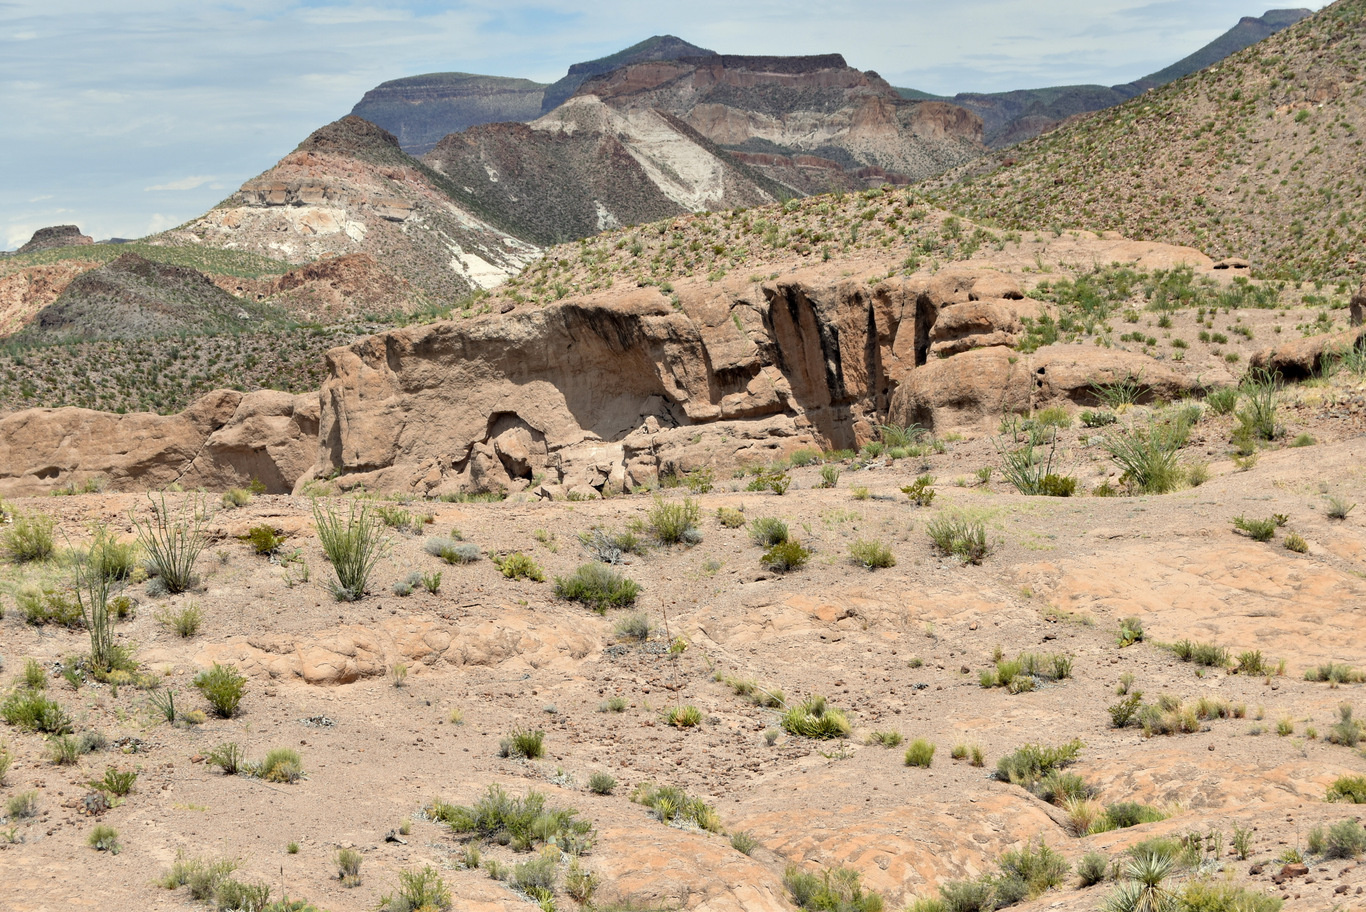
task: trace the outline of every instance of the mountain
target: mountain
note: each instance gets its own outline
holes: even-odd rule
[[[1073,227],[1119,231],[1127,236],[1194,245],[1215,257],[1246,256],[1262,274],[1313,278],[1344,277],[1352,273],[1366,240],[1359,216],[1366,187],[1366,160],[1362,147],[1366,118],[1360,45],[1366,32],[1366,0],[1339,0],[1310,17],[1210,67],[1116,107],[1070,122],[1053,132],[941,176],[927,185],[934,199],[951,209],[1010,228]]]
[[[414,295],[430,304],[449,304],[471,291],[495,285],[536,257],[540,251],[497,222],[497,212],[485,211],[471,193],[402,151],[395,136],[354,115],[318,129],[272,169],[244,183],[236,193],[200,218],[157,237],[159,243],[248,251],[297,265],[346,254],[365,253],[412,286]]]
[[[1309,9],[1268,10],[1262,17],[1244,17],[1231,29],[1207,45],[1167,67],[1133,82],[1116,86],[1079,85],[990,93],[960,93],[950,98],[904,88],[896,90],[905,98],[949,101],[972,111],[982,118],[985,144],[992,148],[1002,148],[1047,132],[1068,118],[1118,105],[1150,89],[1167,84],[1209,66],[1298,22],[1311,14]]]
[[[107,263],[84,272],[73,278],[54,302],[42,308],[30,325],[17,336],[20,342],[83,339],[137,339],[181,333],[230,332],[257,328],[277,322],[274,309],[238,299],[224,291],[202,273],[187,267],[152,262],[130,251]]]
[[[616,53],[591,61],[571,65],[566,76],[547,87],[542,104],[541,114],[548,113],[569,99],[590,78],[603,75],[621,67],[639,63],[690,58],[716,57],[715,52],[689,43],[672,35],[652,37]]]
[[[632,63],[688,57],[715,56],[713,52],[672,36],[655,36],[609,56],[572,65],[564,77],[550,85],[523,79],[460,73],[433,73],[388,81],[367,92],[350,112],[394,134],[405,152],[418,157],[432,150],[443,137],[484,123],[529,122],[563,103],[589,78]]]
[[[404,150],[413,156],[429,152],[445,135],[485,123],[528,121],[540,115],[546,85],[529,80],[459,73],[433,73],[388,81],[367,92],[351,113],[393,133]]]

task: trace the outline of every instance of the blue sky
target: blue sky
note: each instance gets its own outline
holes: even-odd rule
[[[855,68],[875,70],[894,84],[947,94],[1077,83],[1119,84],[1164,67],[1218,36],[1244,15],[1260,15],[1268,7],[1241,0],[956,0],[819,0],[697,0],[672,6],[605,0],[596,3],[397,0],[204,0],[194,3],[165,0],[0,0],[0,249],[14,249],[41,226],[73,222],[97,238],[140,236],[188,221],[270,166],[319,126],[346,114],[366,90],[387,79],[435,71],[462,71],[554,81],[574,62],[603,56],[655,34],[671,34],[723,53],[768,54],[842,53]]]

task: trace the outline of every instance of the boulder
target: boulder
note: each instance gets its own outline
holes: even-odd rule
[[[113,414],[78,408],[32,409],[0,418],[0,494],[7,496],[38,496],[71,484],[99,478],[113,490],[141,490],[163,488],[173,483],[219,490],[259,479],[271,493],[287,492],[310,465],[316,452],[318,409],[316,396],[263,391],[248,394],[222,390],[209,393],[178,414],[166,416],[149,413]]]
[[[947,357],[974,348],[1016,345],[1025,328],[1024,319],[1037,320],[1049,310],[1044,303],[1027,299],[1002,297],[992,300],[974,299],[970,302],[941,307],[929,333],[931,357]]]
[[[1156,400],[1168,401],[1199,388],[1199,384],[1148,356],[1137,353],[1074,345],[1052,345],[1040,349],[1030,357],[1030,368],[1033,385],[1031,408],[1041,408],[1064,403],[1086,406],[1103,404],[1095,388],[1124,383],[1138,386],[1137,401],[1146,403]]]
[[[1263,349],[1252,356],[1249,362],[1250,368],[1255,371],[1266,371],[1286,380],[1303,380],[1322,370],[1325,358],[1343,353],[1354,347],[1358,349],[1366,348],[1366,329],[1357,328],[1334,333],[1326,333],[1288,341],[1272,348]]]

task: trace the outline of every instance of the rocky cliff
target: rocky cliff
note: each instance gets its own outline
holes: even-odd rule
[[[402,149],[412,155],[419,156],[429,151],[446,136],[482,124],[504,122],[524,122],[540,116],[546,85],[529,80],[462,73],[433,73],[388,81],[368,91],[350,112],[394,134]]]

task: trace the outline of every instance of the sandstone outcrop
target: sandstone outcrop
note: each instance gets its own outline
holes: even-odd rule
[[[1326,360],[1339,356],[1353,348],[1366,349],[1366,330],[1357,328],[1333,333],[1325,333],[1289,341],[1277,346],[1260,351],[1253,355],[1249,362],[1251,369],[1269,372],[1287,380],[1303,380],[1322,370]]]
[[[36,409],[15,413],[0,420],[0,494],[7,496],[34,496],[93,479],[103,479],[113,491],[163,488],[173,483],[216,490],[247,484],[254,477],[275,493],[288,491],[313,460],[318,418],[317,396],[265,391],[249,393],[223,390],[206,395],[183,412],[168,416],[145,413],[116,414],[76,408]]]
[[[1101,404],[1096,388],[1118,383],[1136,384],[1140,390],[1139,401],[1170,399],[1199,388],[1197,383],[1144,355],[1072,345],[1052,345],[1028,355],[1002,346],[981,348],[928,363],[914,372],[892,397],[888,421],[901,425],[918,424],[939,434],[950,430],[982,428],[1000,420],[1003,414],[1022,413],[1059,404],[1089,406]]]

